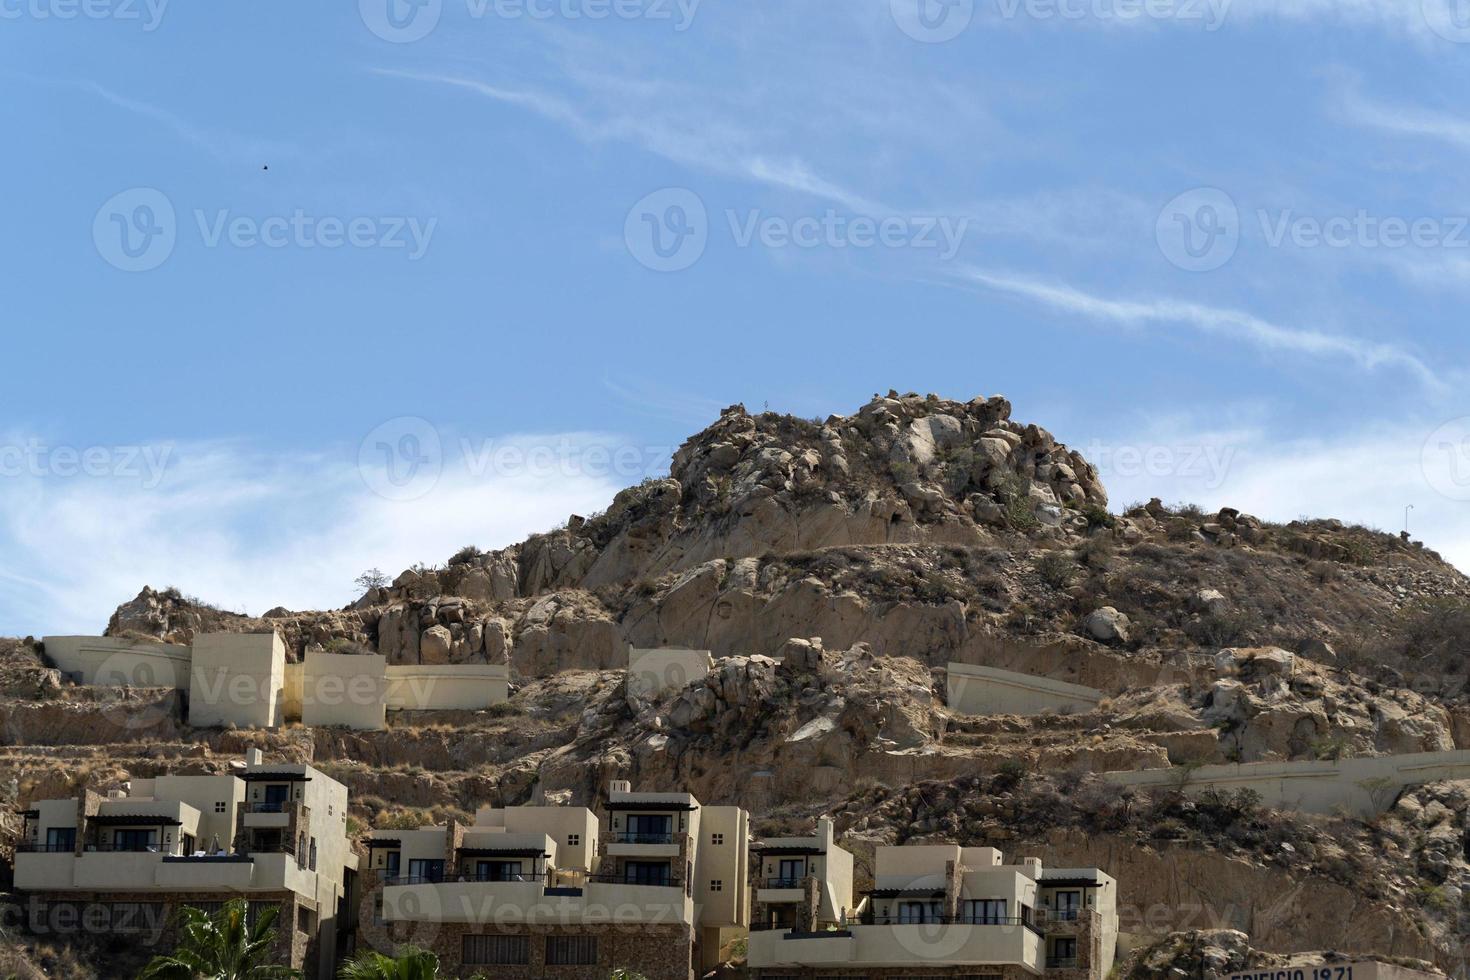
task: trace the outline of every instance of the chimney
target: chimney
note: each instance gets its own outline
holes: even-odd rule
[[[624,780],[612,780],[610,783],[610,794],[627,794],[631,793],[631,785],[630,781]]]
[[[1025,870],[1025,874],[1034,880],[1040,878],[1042,870],[1042,860],[1038,857],[1023,857],[1021,863]]]
[[[825,816],[818,819],[816,836],[821,841],[825,848],[829,848],[833,846],[835,842],[835,827],[833,821],[828,817]]]
[[[263,751],[258,748],[251,748],[246,750],[245,758],[246,764],[251,767],[258,766],[263,764]]]

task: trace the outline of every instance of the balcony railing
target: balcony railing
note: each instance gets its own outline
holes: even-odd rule
[[[1079,907],[1061,908],[1054,909],[1042,907],[1036,910],[1039,919],[1051,921],[1078,921],[1085,910]]]
[[[101,842],[86,844],[84,848],[85,852],[112,853],[172,853],[172,851],[162,849],[158,844]]]
[[[1079,967],[1079,961],[1077,957],[1048,957],[1046,960],[1046,969],[1073,969]]]
[[[23,842],[18,842],[15,848],[17,853],[25,852],[34,853],[73,853],[76,849],[74,843],[61,844],[57,843]]]
[[[683,887],[683,882],[670,875],[625,874],[620,875],[614,874],[597,874],[587,876],[586,881],[591,882],[659,887]]]
[[[384,885],[403,885],[436,884],[454,880],[452,876],[441,872],[419,875],[384,875],[383,880]]]
[[[289,802],[278,802],[250,802],[245,804],[245,812],[250,813],[284,813],[293,805]]]
[[[979,914],[970,915],[908,914],[904,913],[881,915],[866,911],[857,921],[862,925],[974,925],[1021,926],[1039,934],[1037,926],[1027,918]]]
[[[794,922],[768,922],[754,921],[749,927],[750,932],[769,931],[780,931],[795,930],[798,928],[798,924]]]
[[[762,887],[770,889],[794,889],[803,887],[804,877],[774,877],[776,878],[766,878]]]
[[[619,843],[642,844],[671,844],[675,842],[675,835],[671,832],[639,833],[619,832],[614,834],[614,842]]]
[[[524,873],[512,872],[467,872],[459,876],[458,881],[473,882],[546,882],[550,880],[549,874],[542,872],[528,872]]]

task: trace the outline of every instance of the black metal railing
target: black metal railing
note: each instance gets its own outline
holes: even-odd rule
[[[647,844],[671,844],[675,842],[675,835],[671,832],[656,832],[652,833],[642,832],[616,832],[614,838],[616,843]]]
[[[773,889],[786,889],[801,888],[805,877],[776,877],[765,879],[763,887]]]
[[[64,843],[18,842],[15,848],[16,852],[47,853],[73,853],[75,849],[75,843]]]
[[[1051,969],[1070,969],[1077,968],[1079,964],[1078,957],[1048,957],[1046,960],[1046,968]]]
[[[543,872],[509,872],[497,871],[483,872],[467,871],[460,876],[458,880],[468,882],[546,882],[550,880],[550,876]]]
[[[899,913],[879,915],[872,912],[865,912],[858,919],[859,924],[866,925],[946,925],[951,924],[974,925],[1019,926],[1036,931],[1036,926],[1028,919],[1020,917],[980,914],[945,915],[930,913]]]
[[[683,887],[683,882],[669,875],[626,874],[597,874],[587,876],[586,880],[592,882],[660,887]]]
[[[1051,921],[1077,921],[1085,910],[1079,907],[1059,908],[1055,909],[1042,907],[1036,910],[1039,918]]]
[[[275,801],[271,802],[251,802],[246,804],[246,812],[251,813],[279,813],[286,812],[291,805],[291,802],[284,802]]]
[[[385,885],[402,885],[435,884],[443,883],[447,880],[451,881],[454,879],[442,872],[417,875],[385,875],[383,881]]]
[[[798,927],[797,923],[791,922],[754,922],[749,926],[751,932],[760,931],[779,931],[796,930]]]
[[[157,843],[132,843],[101,842],[94,844],[87,844],[84,849],[87,852],[112,853],[165,853]]]

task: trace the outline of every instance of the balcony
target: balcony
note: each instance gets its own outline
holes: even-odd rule
[[[453,880],[412,882],[406,878],[392,880],[382,892],[385,921],[458,922],[501,925],[570,925],[618,923],[693,924],[693,902],[678,881],[666,885],[631,882],[622,876],[592,876],[580,886],[552,887],[542,875],[522,875],[526,880]]]
[[[679,856],[681,848],[689,838],[686,831],[672,832],[608,832],[603,835],[602,840],[604,855],[614,856],[675,858]]]
[[[75,847],[74,843],[56,844],[43,843],[37,842],[23,841],[16,844],[15,853],[74,853]]]
[[[904,925],[959,925],[982,926],[1021,927],[1039,936],[1042,932],[1036,924],[1027,919],[1019,917],[980,915],[960,915],[954,916],[923,914],[899,914],[877,915],[870,911],[864,913],[858,920],[859,925],[897,926]]]
[[[621,832],[612,834],[613,842],[618,843],[641,844],[675,844],[675,836],[673,832],[640,833]]]
[[[756,892],[755,901],[768,904],[784,904],[802,902],[805,898],[805,878],[775,877],[759,880]]]
[[[1047,969],[1076,969],[1080,967],[1080,963],[1078,958],[1074,956],[1072,957],[1048,957],[1045,964]]]

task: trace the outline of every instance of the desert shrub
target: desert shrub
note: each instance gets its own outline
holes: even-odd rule
[[[1088,504],[1082,512],[1086,522],[1086,527],[1089,532],[1101,529],[1113,529],[1116,525],[1116,519],[1102,506],[1095,504]]]
[[[485,553],[475,545],[466,545],[458,550],[448,561],[449,566],[473,564],[483,557]]]
[[[1043,582],[1052,588],[1061,589],[1070,584],[1076,573],[1076,562],[1063,551],[1051,551],[1043,554],[1036,564],[1037,573]]]
[[[1098,536],[1086,539],[1075,551],[1076,558],[1082,564],[1093,569],[1106,569],[1110,564],[1116,552],[1113,542],[1107,537]]]

